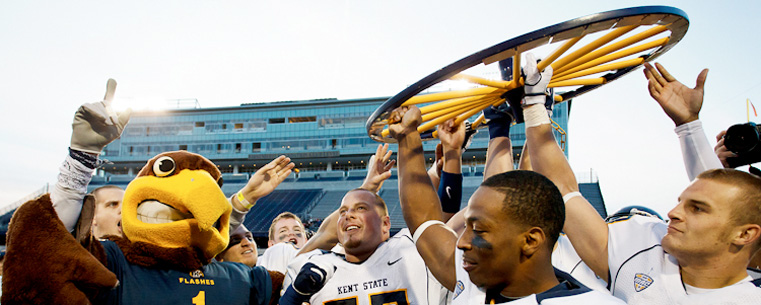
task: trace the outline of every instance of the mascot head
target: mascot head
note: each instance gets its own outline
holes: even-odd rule
[[[200,155],[184,151],[175,151],[162,153],[150,159],[126,189],[123,201],[122,214],[122,226],[125,237],[134,242],[143,242],[167,248],[191,247],[202,251],[207,259],[211,259],[226,248],[229,238],[229,219],[232,207],[221,190],[221,173],[211,161]]]

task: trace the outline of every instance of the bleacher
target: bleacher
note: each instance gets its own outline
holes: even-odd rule
[[[302,189],[300,190],[275,190],[273,193],[258,200],[256,204],[248,213],[244,221],[245,226],[250,230],[255,237],[267,237],[271,220],[284,211],[288,211],[298,215],[304,212],[307,207],[322,193],[322,189]]]

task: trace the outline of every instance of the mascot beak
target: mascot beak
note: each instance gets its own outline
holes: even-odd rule
[[[132,181],[125,192],[123,203],[123,229],[126,237],[134,241],[142,241],[168,248],[183,247],[196,247],[203,250],[206,255],[213,257],[225,248],[229,240],[229,217],[232,207],[216,182],[209,173],[203,170],[185,169],[174,175],[166,177],[142,176]]]

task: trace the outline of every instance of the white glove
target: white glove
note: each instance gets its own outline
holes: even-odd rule
[[[118,114],[114,112],[111,106],[116,85],[116,81],[110,78],[107,84],[107,91],[103,101],[83,104],[76,112],[72,125],[72,133],[70,146],[72,149],[95,154],[100,154],[104,147],[120,136],[130,118],[131,110],[128,109]]]
[[[526,53],[526,63],[523,69],[526,75],[524,79],[524,86],[525,96],[522,103],[524,107],[535,104],[544,104],[546,99],[546,92],[547,86],[552,77],[553,70],[551,66],[546,67],[545,70],[540,73],[537,67],[537,62],[534,55],[531,53]]]

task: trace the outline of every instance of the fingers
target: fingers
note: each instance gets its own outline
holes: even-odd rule
[[[707,69],[703,69],[698,76],[696,82],[696,87],[693,89],[699,90],[703,90],[704,86],[707,76],[709,70]]]
[[[384,172],[389,172],[389,176],[390,175],[390,171],[389,170],[396,164],[396,160],[390,160],[386,165],[384,169]]]
[[[660,73],[665,81],[670,82],[676,81],[676,80],[661,64],[657,63],[655,64],[657,69]]]
[[[539,69],[537,69],[537,64],[535,56],[533,53],[527,53],[526,56],[526,65],[525,67],[527,75],[529,71],[534,72],[535,72]]]
[[[658,101],[659,101],[660,94],[661,88],[658,83],[655,79],[649,79],[648,82],[648,90],[651,96]]]
[[[107,82],[107,89],[104,97],[103,100],[109,103],[112,101],[114,96],[117,83],[114,79],[109,78]]]
[[[668,83],[654,67],[648,63],[645,63],[645,70],[646,76],[649,80],[653,80],[659,87],[658,86],[658,91],[664,86],[668,84]],[[656,64],[656,66],[661,66],[658,64]]]
[[[407,106],[403,106],[393,110],[389,116],[388,121],[388,125],[395,124],[401,122],[408,109],[408,107]]]
[[[723,144],[723,139],[726,134],[727,131],[725,130],[723,130],[717,134],[716,137],[717,142],[722,142],[722,146]]]

